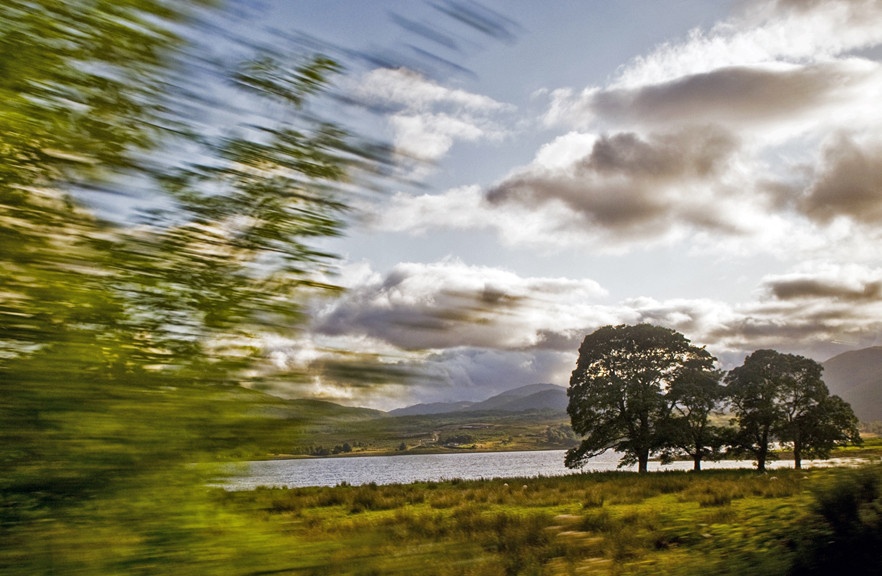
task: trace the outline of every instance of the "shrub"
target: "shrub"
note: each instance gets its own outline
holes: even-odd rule
[[[839,471],[833,478],[815,489],[811,518],[803,530],[798,543],[799,553],[791,573],[795,576],[810,576],[832,574],[850,574],[875,575],[882,574],[882,564],[879,560],[879,551],[882,546],[882,466],[877,465]]]

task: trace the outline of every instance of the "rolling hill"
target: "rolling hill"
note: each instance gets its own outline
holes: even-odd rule
[[[518,412],[536,409],[544,409],[565,411],[568,400],[565,388],[551,384],[532,384],[513,389],[491,397],[481,402],[462,402],[419,404],[390,411],[389,416],[409,416],[469,412]]]
[[[843,353],[823,362],[824,369],[823,378],[831,393],[839,396],[850,404],[858,418],[864,422],[882,421],[882,347],[872,347]]]
[[[457,402],[419,405],[392,412],[345,406],[317,399],[284,399],[246,388],[232,388],[228,400],[248,415],[231,424],[225,435],[237,439],[228,457],[238,459],[259,459],[297,456],[360,455],[443,452],[469,450],[497,451],[562,449],[571,447],[575,442],[565,409],[567,398],[565,388],[548,384],[537,384],[514,389],[479,402]]]
[[[473,405],[473,402],[462,401],[460,402],[443,402],[419,404],[414,405],[389,411],[388,414],[393,417],[443,414],[448,413],[461,411]]]

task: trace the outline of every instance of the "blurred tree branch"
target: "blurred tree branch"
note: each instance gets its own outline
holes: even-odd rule
[[[297,301],[304,289],[332,290],[320,273],[333,256],[313,247],[314,240],[341,234],[349,191],[360,187],[388,161],[383,145],[367,145],[308,109],[341,66],[322,55],[285,61],[274,55],[254,54],[251,62],[231,70],[215,66],[208,75],[217,84],[199,85],[205,77],[187,79],[190,72],[213,61],[188,42],[202,34],[193,15],[211,4],[203,1],[185,7],[160,0],[10,0],[0,5],[0,267],[0,463],[0,565],[18,566],[19,573],[140,573],[163,561],[182,573],[229,573],[233,564],[213,556],[230,554],[205,535],[215,533],[198,501],[205,478],[191,464],[235,456],[237,447],[264,424],[251,398],[237,387],[259,351],[258,338],[263,332],[291,328],[301,319]],[[155,206],[146,220],[97,216],[82,190],[113,189],[121,203],[137,202],[130,186],[145,190]],[[234,113],[205,95],[215,89],[253,114]],[[68,537],[74,526],[87,527],[94,540]],[[213,121],[233,117],[232,123],[219,129]]]

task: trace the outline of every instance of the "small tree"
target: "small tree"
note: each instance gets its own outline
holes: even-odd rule
[[[723,375],[718,371],[698,368],[684,370],[681,376],[672,383],[668,395],[672,410],[668,421],[665,426],[664,438],[670,450],[685,452],[693,461],[695,471],[701,470],[701,461],[708,458],[717,459],[724,442],[722,428],[711,424],[709,418],[713,412],[719,409],[725,398],[725,388],[719,383]]]
[[[825,397],[795,420],[791,429],[794,435],[789,438],[793,445],[795,468],[801,468],[801,458],[828,458],[833,448],[850,444],[861,445],[862,441],[858,427],[858,420],[849,404],[836,395]]]
[[[578,363],[570,379],[568,411],[575,433],[585,436],[579,446],[568,451],[565,462],[571,469],[580,466],[588,459],[611,449],[624,453],[622,464],[638,463],[639,473],[647,472],[649,455],[663,446],[662,428],[668,417],[671,407],[665,395],[669,386],[681,376],[687,365],[693,370],[710,370],[714,359],[705,349],[692,346],[682,334],[673,330],[647,324],[634,325],[606,326],[585,337],[579,351]]]
[[[768,451],[775,431],[783,419],[782,410],[778,400],[780,382],[787,372],[787,363],[783,355],[773,350],[758,350],[746,358],[743,365],[732,370],[727,374],[725,380],[737,422],[737,429],[733,442],[734,452],[749,453],[756,458],[758,471],[765,471],[766,461],[775,457]]]

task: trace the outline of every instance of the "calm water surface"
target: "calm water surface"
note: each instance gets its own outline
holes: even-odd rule
[[[436,454],[323,458],[250,462],[244,474],[229,481],[226,486],[233,489],[251,489],[261,486],[295,487],[318,486],[334,486],[345,482],[352,485],[371,483],[388,484],[449,480],[458,478],[467,480],[567,475],[576,472],[563,466],[565,450],[512,452]],[[616,470],[620,456],[615,453],[606,453],[589,461],[582,471],[601,471]],[[753,468],[753,463],[748,461],[703,462],[703,468]],[[691,470],[693,463],[684,461],[662,466],[657,462],[650,462],[650,470]],[[792,461],[778,461],[769,463],[768,467],[792,467]],[[622,469],[636,471],[636,465]]]

